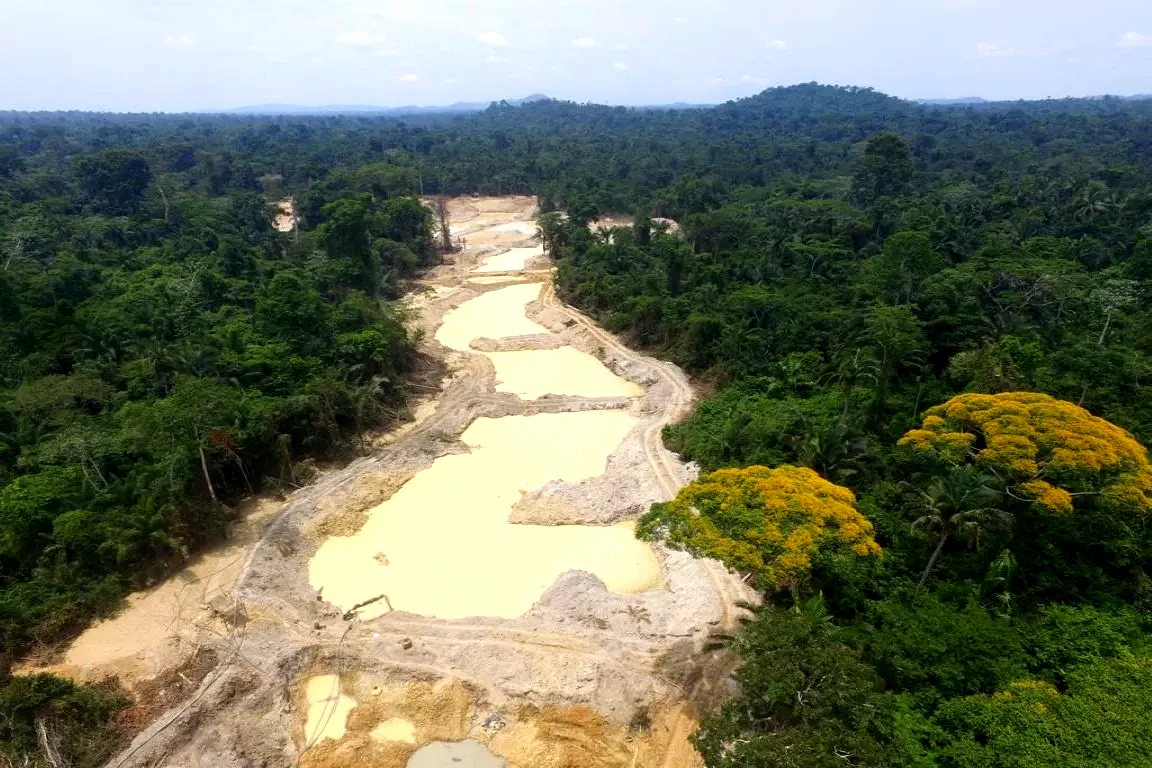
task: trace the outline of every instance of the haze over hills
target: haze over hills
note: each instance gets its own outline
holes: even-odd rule
[[[222,114],[277,115],[324,115],[347,114],[390,116],[429,114],[464,114],[483,111],[498,101],[477,101],[473,102],[457,102],[447,105],[407,105],[392,107],[376,105],[324,105],[314,106],[276,103],[244,106],[223,110]],[[696,109],[712,107],[714,103],[698,103],[676,102],[664,104],[624,105],[639,110]],[[535,102],[555,100],[551,97],[543,94],[532,94],[522,98],[501,100],[513,107]]]
[[[307,105],[274,103],[243,106],[219,111],[224,114],[253,115],[360,115],[393,116],[431,114],[465,114],[483,111],[498,101],[487,101],[457,102],[446,105],[413,105],[391,106],[357,104]],[[907,102],[927,106],[975,106],[1010,103],[1016,100],[992,100],[977,96],[968,97],[911,99]],[[663,104],[637,104],[619,105],[641,110],[702,109],[718,106],[714,103],[675,102]],[[516,106],[555,99],[545,94],[535,93],[524,97],[501,100],[509,105]],[[1099,100],[1109,98],[1132,101],[1152,98],[1152,94],[1138,94],[1123,96],[1101,94],[1081,97],[1066,97],[1074,99]],[[778,90],[770,87],[766,92]],[[203,110],[210,113],[216,110]]]
[[[492,101],[479,101],[475,102],[458,102],[447,105],[408,105],[392,107],[373,105],[328,105],[312,106],[289,104],[268,104],[245,106],[224,110],[225,114],[282,114],[291,115],[358,114],[391,115],[430,113],[464,113],[481,111],[489,107]],[[549,96],[537,93],[520,98],[503,100],[508,104],[516,106],[536,101],[549,100]]]

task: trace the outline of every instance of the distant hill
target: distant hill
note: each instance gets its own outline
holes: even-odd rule
[[[985,104],[989,101],[981,97],[962,97],[951,99],[917,99],[916,102],[922,104],[935,106],[958,105]]]
[[[290,104],[269,104],[245,106],[224,110],[225,114],[282,115],[326,115],[353,114],[395,116],[422,114],[465,113],[484,111],[494,102],[458,102],[448,105],[430,106],[411,105],[392,107],[369,105],[332,105],[310,106]],[[548,96],[541,94],[532,94],[523,98],[503,100],[510,105],[517,106],[538,101],[551,100]]]
[[[1105,94],[1082,97],[1067,97],[1062,99],[1036,100],[991,100],[980,97],[967,97],[951,99],[918,99],[914,102],[926,106],[970,106],[1001,105],[1019,103],[1040,103],[1044,101],[1101,101],[1110,99],[1124,101],[1138,101],[1152,99],[1152,94],[1138,94],[1126,96],[1121,96]]]

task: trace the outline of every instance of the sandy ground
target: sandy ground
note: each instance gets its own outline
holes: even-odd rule
[[[603,214],[600,218],[589,223],[589,227],[592,231],[597,232],[618,227],[632,227],[635,223],[635,217],[629,214]],[[653,216],[651,220],[655,226],[663,226],[670,234],[676,234],[680,232],[680,224],[673,219]]]
[[[732,630],[740,612],[733,606],[754,596],[716,564],[636,542],[622,528],[656,500],[669,498],[695,474],[662,447],[662,426],[689,413],[693,392],[677,368],[636,354],[559,300],[533,259],[518,276],[528,282],[470,282],[470,271],[510,248],[533,247],[526,234],[536,207],[530,198],[451,200],[454,230],[470,240],[453,264],[434,269],[408,302],[414,328],[423,332],[424,352],[443,361],[449,372],[423,421],[394,440],[376,442],[374,452],[293,495],[247,557],[233,593],[244,614],[234,631],[215,640],[220,662],[192,695],[142,732],[111,766],[405,766],[414,752],[434,742],[475,739],[513,768],[667,768],[699,764],[688,742],[697,711],[726,697],[733,659],[725,653],[700,653],[715,632]],[[527,354],[564,348],[576,349],[637,389],[617,396],[551,393],[532,399],[501,389],[491,354]],[[349,611],[349,604],[394,568],[412,569],[385,586],[417,608],[389,610],[385,599]],[[358,574],[345,586],[312,576],[326,549],[343,540],[356,543],[356,566],[335,557],[329,571]],[[655,558],[657,576],[643,563],[607,563],[594,551],[601,546],[626,548],[621,562],[646,550]],[[593,545],[572,544],[568,528],[598,537]],[[540,562],[568,557],[557,569],[541,570]],[[434,618],[435,609],[463,619]],[[512,583],[512,570],[531,587]],[[532,550],[554,546],[543,559]]]
[[[130,689],[174,667],[228,629],[220,614],[227,612],[232,604],[231,594],[248,554],[267,524],[281,510],[282,502],[269,495],[245,502],[238,510],[239,520],[232,527],[227,543],[204,553],[183,569],[153,589],[132,594],[126,599],[124,608],[113,618],[92,625],[72,642],[58,664],[41,665],[32,660],[17,669],[22,673],[46,671],[86,681],[95,681],[114,676]]]
[[[280,232],[285,233],[293,231],[296,228],[297,222],[293,198],[286,198],[275,203],[278,211],[273,220],[274,227]]]
[[[510,275],[502,275],[500,276],[487,276],[469,277],[466,282],[477,285],[493,285],[498,284],[524,282],[526,278]]]

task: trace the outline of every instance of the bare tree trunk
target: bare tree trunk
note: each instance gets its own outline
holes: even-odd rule
[[[109,485],[105,477],[96,464],[93,459],[89,455],[88,461],[100,479],[104,486],[104,489],[107,490]]]
[[[944,533],[941,538],[930,559],[917,585],[916,594],[920,593],[924,586],[927,578],[939,557],[948,538],[948,534]]]
[[[1097,342],[1099,346],[1103,346],[1105,341],[1106,335],[1108,331],[1110,324],[1112,313],[1108,312],[1106,316],[1106,321]]]
[[[290,204],[294,242],[297,247],[299,246],[299,219],[294,194],[289,197]]]
[[[161,184],[157,181],[157,188],[159,191],[162,198],[164,209],[164,218],[165,224],[169,222],[170,207],[168,199],[164,190]]]
[[[36,718],[35,723],[38,744],[41,752],[52,768],[67,768],[71,765],[60,752],[58,735],[50,730],[43,716]]]
[[[237,453],[233,453],[234,458],[251,495],[255,495],[254,489],[246,473],[241,459]]]
[[[450,225],[446,199],[442,196],[438,196],[436,203],[436,210],[439,223],[441,238],[441,250],[446,253],[454,250],[451,238]]]
[[[211,498],[214,503],[219,502],[213,485],[210,476],[205,454],[202,447],[198,447],[199,455],[202,467],[203,475],[206,481],[210,494]]]

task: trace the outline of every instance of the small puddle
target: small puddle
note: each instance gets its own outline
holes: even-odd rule
[[[306,696],[308,707],[307,722],[305,728],[305,745],[310,747],[326,739],[338,740],[345,735],[348,715],[357,703],[355,699],[341,692],[339,677],[335,675],[322,675],[310,678],[306,685]]]
[[[523,399],[536,399],[546,394],[593,397],[640,396],[645,391],[641,387],[614,374],[595,357],[571,347],[566,346],[551,350],[529,350],[509,352],[483,352],[496,366],[497,391],[514,393]],[[468,301],[446,314],[435,338],[446,346],[460,350],[470,350],[469,343],[474,339],[484,337],[495,339],[513,336],[548,333],[547,329],[525,317],[525,306],[538,298],[541,288],[540,283],[526,283],[492,291]]]
[[[541,283],[524,283],[489,292],[468,301],[447,313],[435,337],[442,345],[457,350],[468,351],[471,340],[482,337],[495,338],[547,333],[546,328],[528,319],[525,314],[525,306],[538,298],[541,290]]]
[[[651,548],[635,538],[631,523],[614,526],[539,526],[508,523],[509,512],[522,495],[554,479],[575,482],[602,474],[608,457],[638,421],[621,410],[608,410],[477,419],[460,437],[471,449],[469,453],[443,456],[403,486],[391,499],[372,510],[366,523],[355,536],[326,539],[309,564],[310,583],[328,601],[345,609],[385,593],[394,609],[443,618],[478,616],[516,617],[524,614],[559,575],[570,570],[584,570],[597,576],[614,592],[635,594],[659,583],[659,564]],[[365,620],[388,611],[383,600],[359,610]]]
[[[507,762],[493,755],[483,744],[471,739],[458,742],[434,742],[416,751],[408,761],[407,768],[506,768]]]
[[[643,388],[616,375],[595,358],[570,346],[564,346],[557,349],[483,353],[494,363],[496,369],[497,391],[513,393],[523,399],[536,399],[547,394],[599,397],[623,396],[632,397],[644,395]]]
[[[532,247],[525,247],[513,248],[485,259],[484,264],[472,271],[475,273],[500,272],[523,270],[527,262],[533,258],[543,256],[544,252],[542,244]]]
[[[400,742],[412,744],[416,744],[415,726],[411,721],[398,717],[393,717],[377,726],[370,735],[373,740],[380,742]]]

